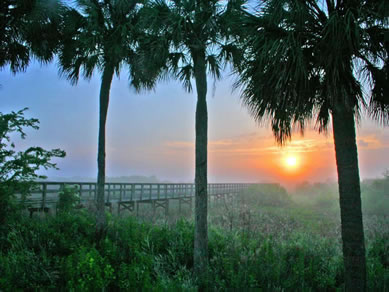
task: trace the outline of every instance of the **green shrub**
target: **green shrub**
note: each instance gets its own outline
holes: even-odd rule
[[[143,289],[150,290],[153,286],[153,256],[144,252],[136,252],[135,256],[130,263],[122,263],[118,268],[117,278],[118,284],[118,288],[128,290],[132,290],[141,288]]]
[[[9,291],[22,290],[29,290],[45,288],[55,288],[59,275],[58,267],[56,264],[56,259],[50,258],[42,254],[38,254],[32,250],[25,249],[18,251],[11,251],[6,254],[0,254],[0,290]]]
[[[63,189],[59,192],[59,200],[57,206],[58,210],[61,211],[69,211],[79,205],[80,205],[80,198],[79,191],[77,186],[73,186],[73,187],[65,185]]]
[[[329,241],[310,234],[302,234],[296,233],[288,242],[284,242],[283,255],[282,278],[287,279],[282,283],[284,288],[288,289],[296,287],[303,289],[308,288],[316,290],[335,289],[335,282],[336,274],[341,270],[342,264],[339,257],[340,251],[336,246]]]
[[[6,221],[13,217],[15,202],[15,197],[18,193],[23,199],[27,196],[34,185],[34,180],[46,178],[47,177],[37,174],[38,169],[46,168],[44,169],[52,168],[57,169],[56,164],[51,162],[51,159],[55,157],[65,157],[65,152],[59,149],[55,149],[48,151],[40,147],[29,147],[26,151],[15,152],[15,143],[11,141],[11,134],[16,132],[23,140],[26,136],[24,128],[38,129],[39,120],[35,119],[25,119],[24,114],[25,109],[7,114],[0,113],[0,226],[4,225]]]
[[[68,289],[74,289],[78,291],[93,291],[107,287],[115,277],[114,270],[107,260],[101,256],[99,252],[94,248],[82,247],[66,258],[63,265],[63,269],[66,283]]]
[[[367,248],[367,282],[369,291],[387,291],[384,289],[388,289],[389,285],[389,234],[387,233],[379,236],[370,242]]]

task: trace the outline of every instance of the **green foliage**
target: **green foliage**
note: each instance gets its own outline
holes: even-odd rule
[[[19,134],[22,139],[26,138],[25,128],[39,129],[38,125],[39,121],[36,119],[25,119],[24,114],[25,109],[7,114],[0,113],[0,224],[5,223],[6,218],[11,215],[12,203],[15,193],[18,193],[24,196],[28,195],[34,180],[46,178],[36,172],[43,168],[46,169],[52,168],[57,169],[55,163],[51,162],[52,158],[56,157],[65,158],[65,151],[58,149],[54,149],[49,151],[45,150],[40,147],[31,147],[24,151],[15,152],[15,143],[11,141],[11,134]]]
[[[75,9],[69,9],[64,15],[64,21],[62,27],[62,41],[59,47],[58,56],[61,74],[64,76],[73,84],[77,83],[81,73],[85,79],[90,79],[96,69],[102,74],[107,68],[118,76],[123,65],[129,67],[129,79],[132,85],[137,89],[141,87],[148,88],[153,88],[157,79],[159,72],[145,71],[142,61],[135,49],[139,46],[139,40],[142,33],[138,26],[139,18],[139,11],[144,1],[140,0],[129,1],[97,0],[77,0]]]
[[[67,287],[71,289],[86,291],[85,290],[91,291],[107,287],[110,282],[115,279],[114,270],[110,264],[100,254],[95,248],[80,247],[77,251],[66,258],[64,265],[65,277],[67,280]]]
[[[225,5],[216,0],[209,0],[205,1],[201,0],[196,2],[192,1],[151,1],[142,9],[141,20],[143,28],[151,33],[147,35],[148,43],[144,44],[146,49],[141,47],[144,54],[145,63],[146,67],[151,68],[155,71],[161,70],[162,72],[166,71],[163,77],[171,75],[174,78],[181,81],[185,89],[189,92],[193,91],[192,78],[199,79],[199,72],[196,72],[195,63],[200,56],[205,63],[204,74],[209,73],[216,79],[221,78],[221,70],[228,57],[225,49],[231,40],[227,38],[226,13]],[[201,89],[206,91],[206,86]]]
[[[72,187],[65,185],[63,189],[59,192],[59,200],[57,206],[59,211],[69,211],[80,204],[80,197],[79,192],[77,186]]]
[[[373,242],[371,242],[367,249],[367,275],[368,279],[367,283],[370,291],[377,291],[382,290],[383,287],[389,287],[389,233],[379,235]]]
[[[196,281],[193,275],[193,252],[194,228],[193,223],[182,220],[171,226],[166,225],[156,226],[139,222],[132,218],[110,218],[108,233],[97,249],[94,242],[95,217],[83,211],[63,212],[54,217],[50,217],[43,219],[22,217],[14,221],[7,232],[0,233],[0,290],[53,289],[60,287],[69,290],[97,290],[101,289],[118,290],[196,290]],[[247,237],[240,230],[230,232],[211,225],[209,233],[210,288],[216,290],[252,288],[276,291],[286,290],[295,291],[319,291],[343,289],[343,268],[341,246],[337,240],[323,238],[319,235],[300,231],[288,231],[287,235],[274,236],[259,230],[257,236]],[[381,228],[381,233],[369,239],[367,246],[368,287],[373,291],[383,291],[388,284],[389,252],[387,231]],[[277,227],[279,233],[286,232]],[[268,221],[267,225],[275,224]]]
[[[60,39],[58,30],[61,22],[62,11],[65,9],[61,1],[54,0],[48,1],[3,0],[0,4],[0,68],[9,65],[11,72],[15,73],[19,71],[24,71],[28,65],[32,56],[37,57],[40,61],[45,62],[51,61]]]
[[[260,240],[252,240],[249,242],[245,242],[238,236],[224,237],[225,247],[215,256],[211,258],[212,274],[214,277],[213,283],[220,289],[245,287],[260,288],[267,290],[305,290],[330,289],[335,287],[335,278],[342,264],[338,247],[329,241],[322,240],[318,237],[313,237],[306,234],[301,234],[295,233],[289,240],[285,241],[270,237]]]
[[[47,256],[37,254],[32,250],[25,249],[10,251],[5,255],[0,252],[0,260],[1,264],[0,271],[0,288],[6,291],[13,291],[16,289],[20,290],[29,289],[51,288],[52,289],[56,287],[56,282],[58,279],[58,272],[55,268],[55,262]]]
[[[243,57],[234,62],[236,71],[239,75],[237,85],[241,90],[244,103],[258,122],[266,119],[270,122],[277,142],[282,144],[292,137],[293,127],[303,132],[309,120],[315,120],[319,131],[327,131],[332,112],[342,106],[357,117],[362,107],[367,108],[373,118],[384,124],[388,124],[388,80],[388,48],[384,37],[388,32],[387,12],[388,6],[385,1],[378,1],[373,4],[369,1],[352,1],[340,6],[338,1],[309,1],[269,0],[258,6],[253,13],[248,13],[237,22],[231,22],[231,30],[236,32],[236,39],[243,51]],[[368,79],[371,92],[362,88]]]

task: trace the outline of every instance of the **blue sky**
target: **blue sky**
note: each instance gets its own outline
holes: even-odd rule
[[[175,81],[160,83],[154,91],[139,94],[129,87],[126,73],[124,70],[119,79],[115,77],[112,86],[107,125],[107,176],[136,175],[155,175],[159,178],[173,181],[192,182],[194,177],[194,123],[196,99],[196,92],[186,93],[181,84]],[[235,182],[280,181],[285,184],[304,180],[321,181],[329,179],[336,180],[336,173],[331,132],[326,136],[316,134],[311,127],[303,138],[296,134],[292,142],[285,148],[277,147],[267,123],[259,127],[241,104],[237,91],[232,93],[233,78],[226,72],[221,81],[217,81],[213,91],[213,79],[208,79],[209,141],[209,182]],[[0,111],[4,113],[28,107],[27,117],[37,117],[40,121],[40,131],[28,131],[28,138],[24,141],[17,140],[17,146],[21,149],[35,144],[47,148],[63,148],[67,153],[67,158],[57,161],[60,171],[48,171],[47,175],[69,177],[76,176],[95,177],[97,172],[98,97],[100,85],[100,77],[97,71],[90,82],[80,80],[77,86],[71,86],[67,80],[59,77],[55,64],[42,66],[38,63],[33,63],[26,72],[13,75],[6,69],[0,70]],[[362,178],[375,177],[380,176],[389,165],[389,130],[364,119],[357,131]],[[298,155],[301,169],[294,172],[283,168],[282,159],[289,155]]]
[[[28,106],[27,116],[40,118],[40,131],[30,131],[26,141],[20,141],[18,145],[22,148],[30,144],[53,148],[59,147],[67,151],[67,158],[59,163],[61,170],[58,175],[69,176],[76,175],[95,176],[96,164],[98,112],[98,99],[100,79],[97,71],[91,81],[80,80],[77,86],[71,86],[68,81],[58,76],[57,69],[54,64],[42,66],[38,63],[33,63],[26,72],[12,75],[6,70],[0,71],[0,108],[2,112],[16,111]],[[174,81],[162,82],[154,91],[137,93],[129,86],[125,72],[119,78],[115,77],[112,85],[107,125],[107,175],[155,174],[164,175],[160,171],[162,166],[152,160],[161,161],[158,152],[160,147],[172,141],[194,141],[194,117],[196,102],[195,92],[186,93],[180,83]],[[257,127],[240,104],[237,94],[231,94],[231,84],[233,79],[226,72],[224,80],[215,83],[216,89],[213,94],[213,79],[209,80],[208,104],[209,108],[209,139],[220,139],[227,136],[242,134],[241,128],[244,124],[248,131],[255,131]],[[189,179],[193,172],[191,168],[186,174],[181,171],[182,179]],[[130,165],[123,164],[123,155],[127,158]],[[169,177],[171,166],[165,165]],[[187,164],[194,159],[188,157]]]

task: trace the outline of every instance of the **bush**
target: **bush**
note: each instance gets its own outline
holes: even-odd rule
[[[56,265],[55,259],[50,258],[42,254],[37,254],[35,251],[27,249],[10,251],[5,254],[0,253],[0,288],[5,291],[26,290],[42,289],[43,288],[55,288],[59,275]]]
[[[107,287],[111,281],[115,279],[114,270],[107,260],[101,256],[99,252],[94,248],[81,247],[77,251],[66,258],[63,268],[67,288],[72,290],[74,289],[80,291],[90,291],[99,290]]]
[[[51,162],[51,159],[55,157],[65,157],[65,151],[58,149],[54,149],[50,151],[45,150],[40,147],[31,147],[24,151],[15,152],[15,144],[11,141],[10,134],[15,133],[19,134],[23,140],[26,136],[24,129],[29,127],[35,129],[39,129],[38,125],[39,121],[36,119],[24,119],[24,113],[27,108],[20,111],[7,114],[0,113],[0,226],[4,224],[7,218],[11,218],[12,214],[15,209],[14,198],[16,193],[20,194],[24,197],[28,195],[30,190],[34,184],[34,180],[46,178],[46,177],[35,173],[40,169],[56,168],[56,164]]]
[[[384,233],[377,237],[372,241],[371,241],[367,247],[367,269],[368,287],[369,291],[385,291],[389,285],[389,233]]]
[[[251,186],[242,193],[239,197],[242,203],[249,205],[262,206],[285,206],[289,205],[291,201],[286,190],[278,184],[260,184]]]
[[[77,186],[72,187],[68,186],[65,185],[63,189],[59,192],[59,200],[57,206],[59,211],[69,211],[74,208],[80,205],[80,198],[79,191]]]

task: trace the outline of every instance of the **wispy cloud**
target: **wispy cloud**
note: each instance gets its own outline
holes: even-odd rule
[[[333,138],[331,134],[323,135],[313,131],[306,131],[304,137],[296,136],[283,147],[277,145],[274,138],[271,134],[252,133],[210,140],[208,145],[209,157],[209,171],[215,176],[232,176],[241,175],[246,177],[271,178],[284,181],[307,180],[336,179],[336,167]],[[386,156],[382,161],[382,153],[389,150],[389,133],[371,133],[358,134],[357,138],[362,174],[366,168],[370,174],[370,164],[378,165],[380,161],[386,162]],[[173,161],[177,164],[194,165],[194,151],[195,145],[193,141],[173,140],[164,142],[161,148],[162,153],[161,158],[167,161]],[[300,166],[295,172],[285,169],[284,160],[289,154],[298,157]],[[364,156],[369,152],[369,157],[381,155],[381,160],[371,161]],[[383,167],[379,164],[380,172]]]
[[[210,153],[217,154],[244,155],[253,155],[278,154],[287,152],[300,153],[305,153],[333,149],[332,141],[323,136],[317,135],[314,137],[298,139],[293,140],[285,146],[281,147],[275,144],[274,138],[270,135],[266,136],[251,133],[246,135],[241,135],[224,139],[214,140],[209,141],[208,149]],[[169,141],[164,143],[164,147],[171,150],[194,150],[194,143],[185,141]]]
[[[376,133],[361,137],[358,140],[358,147],[361,149],[370,150],[384,148],[389,148],[389,136],[387,137],[384,135],[378,136]]]

